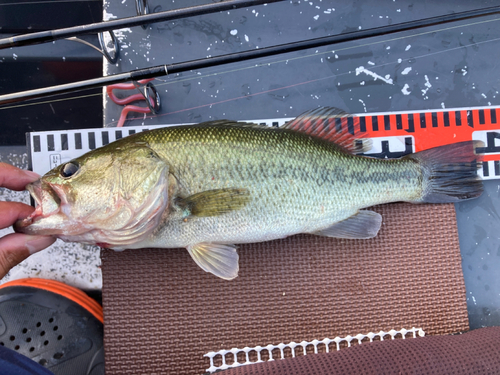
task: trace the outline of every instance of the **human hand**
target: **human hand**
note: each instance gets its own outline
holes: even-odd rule
[[[0,280],[4,277],[10,269],[34,253],[43,249],[54,243],[56,239],[50,236],[28,235],[17,233],[13,233],[0,238]],[[5,187],[12,190],[22,191],[28,183],[35,181],[40,177],[36,173],[29,171],[20,169],[5,163],[0,163],[0,187]],[[0,229],[6,228],[14,224],[17,220],[25,218],[33,212],[35,208],[19,202],[8,202],[0,201]]]

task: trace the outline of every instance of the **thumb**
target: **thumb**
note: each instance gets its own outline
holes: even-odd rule
[[[32,236],[16,233],[12,233],[0,238],[0,280],[6,275],[9,270],[21,262],[32,254],[49,246],[55,242],[55,238],[47,236]]]

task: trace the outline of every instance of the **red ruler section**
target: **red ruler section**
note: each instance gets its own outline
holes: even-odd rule
[[[466,108],[412,112],[359,114],[360,130],[366,132],[374,141],[374,149],[366,153],[366,155],[381,157],[399,157],[407,153],[416,152],[443,145],[470,140],[482,140],[486,145],[476,151],[485,154],[482,168],[477,172],[483,179],[500,179],[500,107],[480,107],[478,108]]]

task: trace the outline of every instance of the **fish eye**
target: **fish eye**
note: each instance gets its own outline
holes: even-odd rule
[[[71,177],[76,173],[79,171],[80,167],[78,163],[74,161],[72,161],[67,163],[61,168],[60,173],[63,178],[67,178]]]

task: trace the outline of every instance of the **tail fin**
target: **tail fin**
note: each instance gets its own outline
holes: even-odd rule
[[[467,141],[434,148],[406,156],[406,158],[412,159],[418,162],[422,167],[424,179],[423,184],[423,193],[420,202],[431,203],[450,203],[473,198],[479,197],[483,191],[483,185],[481,179],[477,174],[477,170],[482,160],[482,155],[475,154],[476,148],[485,145],[480,141]]]

